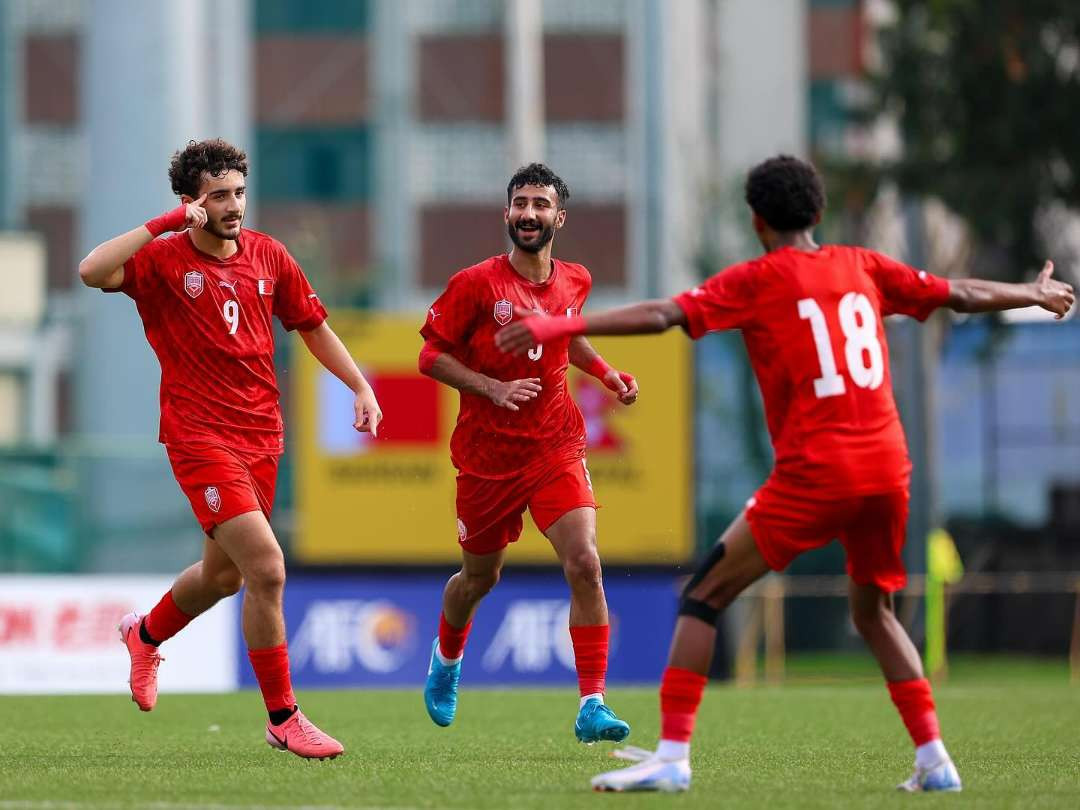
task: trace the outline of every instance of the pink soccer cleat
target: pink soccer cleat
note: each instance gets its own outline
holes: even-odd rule
[[[143,618],[134,612],[124,616],[118,628],[123,642],[129,651],[131,662],[129,679],[132,701],[136,703],[140,710],[147,712],[153,709],[156,703],[158,690],[157,681],[157,673],[160,662],[164,660],[155,646],[142,642],[138,629]]]
[[[288,750],[301,757],[311,759],[332,759],[344,753],[344,749],[340,742],[320,730],[306,718],[299,709],[280,725],[267,724],[266,735],[266,743],[279,750]]]

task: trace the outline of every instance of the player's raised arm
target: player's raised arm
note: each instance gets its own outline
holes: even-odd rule
[[[202,206],[206,198],[206,194],[163,214],[132,230],[99,244],[79,263],[79,275],[85,285],[94,288],[117,288],[123,284],[124,276],[123,265],[143,247],[159,235],[168,231],[180,231],[189,228],[200,228],[207,222],[207,214]]]
[[[328,370],[344,383],[355,395],[354,405],[355,413],[354,429],[361,432],[369,432],[375,437],[383,416],[374,392],[347,349],[328,323],[324,320],[315,328],[307,331],[299,330],[300,335],[311,354]]]
[[[497,332],[495,338],[497,347],[508,353],[520,353],[539,344],[562,337],[578,335],[629,335],[662,333],[673,326],[686,326],[687,320],[684,311],[672,299],[656,299],[583,316],[565,317],[550,317],[526,311],[515,311],[515,321]]]
[[[995,311],[1032,306],[1038,306],[1055,314],[1057,319],[1063,318],[1075,303],[1073,286],[1052,278],[1053,263],[1048,260],[1036,280],[1028,283],[1008,283],[977,279],[959,279],[950,281],[949,297],[946,306],[958,312],[973,313]]]
[[[436,341],[428,340],[421,350],[419,358],[419,369],[422,373],[458,390],[490,399],[495,405],[514,411],[520,410],[519,406],[537,397],[542,389],[540,378],[528,378],[504,382],[472,370],[458,360]]]
[[[613,369],[582,334],[571,338],[568,350],[568,356],[571,364],[601,381],[604,385],[615,393],[622,404],[629,405],[635,402],[639,393],[638,385],[633,375]]]

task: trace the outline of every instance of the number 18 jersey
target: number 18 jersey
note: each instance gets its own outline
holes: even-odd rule
[[[740,329],[763,397],[766,418],[776,457],[771,485],[776,489],[834,499],[898,490],[907,487],[911,466],[892,390],[883,317],[899,313],[923,320],[949,298],[948,281],[914,269],[872,251],[856,247],[826,246],[812,252],[786,247],[725,270],[674,299],[687,315],[687,332],[695,339],[713,330]]]

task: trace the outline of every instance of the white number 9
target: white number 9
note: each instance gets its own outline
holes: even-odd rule
[[[530,360],[537,361],[539,360],[543,353],[543,346],[542,344],[528,350],[527,355]]]
[[[226,322],[229,326],[229,335],[235,335],[239,324],[239,307],[235,300],[230,299],[225,301],[223,308],[223,316]]]

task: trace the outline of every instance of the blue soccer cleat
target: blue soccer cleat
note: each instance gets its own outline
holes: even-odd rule
[[[457,694],[461,670],[461,661],[449,666],[441,663],[437,656],[438,646],[437,637],[433,644],[428,674],[424,691],[424,699],[427,712],[434,723],[442,728],[448,726],[454,721],[457,705]]]
[[[580,742],[591,744],[603,740],[614,742],[620,742],[626,739],[630,732],[630,728],[628,724],[617,717],[611,709],[596,698],[591,698],[581,707],[575,723],[575,735]]]
[[[923,768],[916,766],[914,773],[909,779],[897,786],[899,790],[910,792],[959,792],[963,789],[960,778],[952,760],[947,758],[928,768]]]
[[[684,792],[689,789],[691,780],[691,771],[688,759],[665,760],[649,752],[644,752],[650,756],[634,766],[601,774],[591,780],[591,787],[597,791],[628,792],[647,791],[670,792]]]

